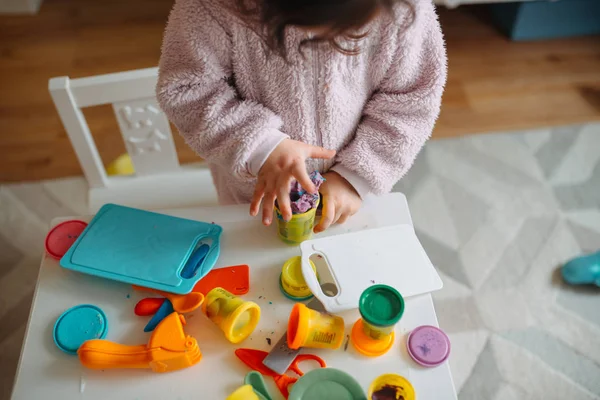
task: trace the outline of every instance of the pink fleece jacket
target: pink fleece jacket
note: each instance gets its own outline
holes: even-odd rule
[[[234,8],[235,0],[177,0],[170,16],[163,43],[157,94],[160,105],[191,147],[209,163],[221,203],[248,203],[251,199],[257,174],[267,157],[282,140],[290,138],[338,151],[334,160],[307,160],[307,170],[336,171],[350,182],[363,198],[367,193],[382,194],[390,191],[395,183],[407,172],[425,141],[429,138],[438,115],[447,71],[444,42],[432,0],[410,0],[414,13],[405,4],[399,3],[393,17],[381,14],[366,27],[368,35],[357,44],[362,51],[356,57],[339,53],[328,44],[307,44],[300,53],[297,46],[310,34],[294,26],[286,30],[287,61],[268,50],[256,27],[239,17]],[[351,49],[352,43],[341,43]]]

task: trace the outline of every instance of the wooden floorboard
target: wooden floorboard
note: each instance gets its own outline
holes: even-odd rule
[[[65,75],[79,77],[156,66],[159,57],[162,34],[172,0],[46,0],[38,16],[0,16],[0,182],[44,179],[81,174],[77,160],[52,104],[47,88],[48,78]],[[500,34],[486,21],[482,7],[462,7],[454,10],[439,10],[447,42],[450,72],[441,115],[433,136],[438,138],[477,133],[535,128],[600,120],[600,36],[514,44]],[[125,150],[110,107],[97,107],[85,111],[103,160],[109,162]],[[180,159],[184,162],[194,161],[198,158],[176,137]]]

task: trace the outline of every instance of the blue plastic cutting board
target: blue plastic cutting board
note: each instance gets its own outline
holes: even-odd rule
[[[105,278],[179,294],[188,294],[198,281],[212,269],[220,253],[220,236],[223,229],[218,225],[184,219],[127,207],[107,203],[98,213],[60,261],[61,267]],[[181,272],[191,254],[200,243],[205,243],[211,239],[210,250],[197,270],[197,274],[188,279],[181,278]]]

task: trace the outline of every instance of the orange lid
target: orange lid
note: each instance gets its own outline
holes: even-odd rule
[[[353,326],[351,333],[351,340],[353,345],[358,352],[366,356],[375,357],[385,354],[393,345],[395,338],[394,332],[382,340],[375,340],[365,335],[363,328],[363,321],[360,317]]]
[[[287,339],[289,348],[297,350],[302,347],[308,335],[308,328],[309,310],[303,303],[296,303],[291,312],[288,322]]]

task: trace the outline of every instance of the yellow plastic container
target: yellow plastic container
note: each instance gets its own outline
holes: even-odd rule
[[[386,326],[381,326],[373,325],[369,323],[365,320],[363,320],[362,325],[363,330],[365,334],[374,340],[381,340],[386,339],[389,335],[393,333],[396,325]]]
[[[234,344],[239,343],[247,338],[255,329],[260,319],[260,308],[256,303],[249,301],[245,301],[222,288],[218,287],[207,293],[203,306],[203,310],[207,317],[223,331],[227,339]]]
[[[299,349],[300,347],[315,348],[325,348],[336,349],[340,347],[343,341],[345,325],[343,318],[333,315],[312,310],[301,303],[296,303],[292,310],[289,318],[287,336],[288,346],[292,349]]]
[[[353,346],[361,353],[368,356],[379,356],[385,354],[393,345],[395,338],[394,330],[396,325],[403,315],[405,306],[403,297],[397,290],[390,286],[380,284],[369,287],[362,294],[359,300],[359,311],[362,317],[354,324],[351,334]]]
[[[278,207],[275,205],[275,209],[278,225],[278,236],[286,243],[292,245],[297,245],[311,238],[313,233],[315,222],[316,213],[320,200],[318,200],[314,208],[302,214],[294,214],[290,221],[285,221]]]
[[[251,385],[244,385],[236,390],[236,391],[229,396],[226,400],[260,400],[260,399],[256,394],[253,389]]]
[[[301,257],[297,256],[290,259],[284,263],[280,277],[280,287],[284,295],[289,298],[296,301],[304,301],[314,296],[307,285],[302,273]],[[315,264],[311,261],[310,262],[313,270],[318,277]]]
[[[414,389],[411,383],[405,378],[399,375],[393,374],[386,374],[378,377],[371,384],[368,391],[368,400],[392,399],[403,400],[415,400],[416,398]]]

